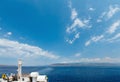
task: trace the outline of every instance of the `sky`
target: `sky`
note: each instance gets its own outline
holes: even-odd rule
[[[120,1],[118,0],[64,0],[0,0],[0,64],[12,65],[16,65],[18,59],[22,59],[23,63],[23,65],[47,65],[57,63],[79,63],[83,62],[90,63],[120,63]]]

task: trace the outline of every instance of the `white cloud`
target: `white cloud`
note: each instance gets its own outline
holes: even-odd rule
[[[92,37],[92,38],[85,43],[85,46],[87,46],[91,44],[93,42],[103,41],[104,42],[114,42],[119,41],[120,34],[117,32],[119,32],[118,28],[120,28],[120,20],[115,21],[105,32],[104,32],[99,36]],[[112,35],[117,34],[114,36]]]
[[[107,32],[111,34],[115,32],[116,31],[119,26],[120,28],[120,20],[119,20],[115,22],[110,26],[110,27]]]
[[[70,45],[71,44],[75,41],[67,39],[66,38],[66,43],[67,41]]]
[[[115,39],[120,38],[120,33],[116,34],[112,39],[112,40]]]
[[[67,43],[71,44],[77,39],[80,37],[80,32],[79,32],[77,33],[76,33],[74,37],[72,38],[74,39],[69,40],[71,39],[67,39],[66,42],[69,42]]]
[[[77,53],[73,56],[78,57],[82,56],[81,55],[81,53]]]
[[[4,34],[4,37],[10,37],[12,34],[12,32],[6,32],[8,33]]]
[[[76,9],[72,7],[72,2],[70,0],[68,4],[70,4],[68,6],[71,10],[71,18],[73,21],[76,17],[77,18],[78,13],[77,13]]]
[[[85,46],[87,46],[91,44],[93,42],[97,42],[101,40],[103,37],[104,39],[104,35],[99,35],[101,36],[95,36],[93,37],[85,43]]]
[[[103,12],[99,17],[97,20],[97,22],[102,22],[102,20],[105,16],[107,12]]]
[[[110,18],[119,11],[120,11],[120,9],[117,5],[111,6],[110,4],[109,9],[109,10],[107,14],[107,17]]]
[[[109,19],[113,17],[116,13],[120,11],[120,7],[117,5],[111,5],[110,4],[109,9],[108,11],[105,11],[101,14],[97,20],[97,22],[102,22],[104,18],[106,21],[106,18]]]
[[[90,25],[89,24],[89,23],[91,19],[90,17],[87,19],[81,20],[78,18],[76,18],[73,22],[71,26],[67,27],[66,32],[69,33],[76,32],[76,30],[82,28],[87,28],[85,27],[90,28],[92,26]]]
[[[120,62],[119,58],[113,58],[109,57],[105,57],[103,58],[82,58],[74,59],[72,58],[63,60],[62,62],[67,63],[82,63],[80,62],[89,63],[120,63]]]
[[[80,29],[89,28],[91,28],[91,25],[89,24],[91,19],[91,17],[86,18],[82,19],[81,20],[78,16],[78,13],[75,8],[72,7],[72,3],[73,2],[69,1],[69,7],[71,11],[71,20],[73,23],[68,26],[67,25],[66,32],[70,37],[73,36],[73,38],[71,39],[68,37],[67,36],[66,42],[70,43],[68,44],[73,44],[74,41],[80,37]]]
[[[107,39],[107,41],[112,42],[117,41],[115,40],[120,39],[120,33],[116,34],[116,35],[109,39]]]
[[[103,41],[110,42],[114,42],[119,41],[120,33],[119,35],[119,30],[118,30],[120,27],[120,20],[118,20],[114,22],[107,30],[107,32],[106,30],[104,35],[107,37],[103,39],[105,40]],[[116,34],[115,36],[113,35]]]
[[[8,34],[9,36],[12,35],[12,32],[7,32],[7,36]]]
[[[71,19],[74,20],[77,16],[78,14],[75,8],[71,10]]]
[[[29,57],[33,58],[36,57],[44,57],[54,59],[56,59],[60,56],[55,55],[52,53],[42,49],[42,48],[35,46],[27,45],[29,44],[19,43],[19,42],[6,39],[0,39],[0,56],[11,57],[20,58],[18,57],[22,58],[20,57],[24,58]]]
[[[102,58],[83,58],[79,61],[82,62],[87,62],[100,63],[111,63],[120,62],[118,59],[109,57],[106,57]]]
[[[91,7],[92,8],[89,8],[90,11],[94,11],[95,9]]]
[[[80,32],[77,30],[82,29],[83,29],[87,27],[87,28],[91,28],[91,26],[89,24],[90,19],[87,19],[81,20],[77,18],[76,18],[71,26],[67,27],[66,32],[70,34],[70,35],[74,34],[74,36],[73,40],[67,40],[68,43],[72,44],[75,40],[79,38],[79,36]],[[77,34],[76,35],[76,33],[77,33]]]
[[[100,40],[104,37],[104,35],[100,35],[100,36],[91,37],[93,38],[91,40],[95,42],[99,41]]]
[[[83,23],[87,25],[88,24],[89,24],[91,17],[87,18],[89,19],[85,19],[84,18]]]
[[[78,32],[75,36],[76,39],[80,37],[80,33]]]
[[[81,28],[85,26],[84,22],[77,18],[77,19],[74,20],[73,24],[69,27],[67,27],[66,32],[69,33],[73,32],[77,30],[77,28]]]
[[[90,45],[91,41],[92,40],[88,40],[85,44],[85,46],[86,46]]]
[[[102,21],[101,19],[97,19],[98,24],[99,22],[103,22]]]

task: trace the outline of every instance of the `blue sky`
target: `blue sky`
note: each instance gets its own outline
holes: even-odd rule
[[[55,63],[64,63],[93,62],[104,63],[102,62],[118,63],[120,62],[119,58],[120,58],[120,9],[120,4],[119,0],[102,0],[104,1],[96,0],[97,1],[91,0],[0,0],[0,63],[3,64],[16,64],[17,61],[20,57],[23,61],[25,66],[26,65],[45,65]]]

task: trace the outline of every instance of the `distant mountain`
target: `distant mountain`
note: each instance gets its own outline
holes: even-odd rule
[[[0,67],[5,67],[12,66],[16,66],[14,65],[2,65],[1,63]]]
[[[7,66],[5,65],[0,65],[1,66]]]
[[[50,65],[51,66],[120,66],[120,63],[58,63]]]

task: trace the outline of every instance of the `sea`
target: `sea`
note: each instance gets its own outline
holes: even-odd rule
[[[27,74],[31,72],[39,72],[39,74],[47,75],[48,77],[48,82],[120,82],[120,66],[30,66],[26,67],[22,67],[22,72]],[[8,75],[11,73],[17,73],[17,67],[15,66],[0,66],[0,76],[4,73],[6,73]]]

